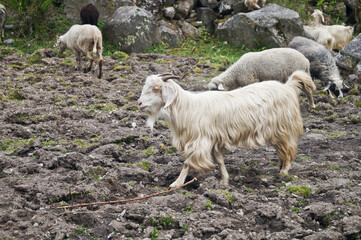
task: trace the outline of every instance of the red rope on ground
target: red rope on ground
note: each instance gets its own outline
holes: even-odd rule
[[[187,185],[197,180],[198,179],[194,178],[193,179],[189,181],[178,187],[164,191],[147,195],[143,197],[131,198],[133,199],[118,200],[103,202],[99,202],[87,203],[71,205],[67,206],[57,207],[53,207],[53,209],[64,209],[78,207],[90,206],[97,205],[101,205],[119,203],[124,203],[134,201],[142,200],[156,196],[174,191]]]

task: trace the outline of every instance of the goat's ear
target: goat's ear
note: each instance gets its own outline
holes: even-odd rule
[[[164,82],[163,86],[162,87],[162,94],[163,100],[165,103],[164,108],[167,108],[173,102],[175,98],[175,94],[174,87],[170,82]]]

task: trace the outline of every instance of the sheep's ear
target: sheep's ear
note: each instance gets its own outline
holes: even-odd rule
[[[321,13],[322,23],[325,23],[324,15],[322,14]]]
[[[168,82],[165,82],[162,87],[162,94],[163,100],[165,103],[164,108],[166,108],[174,101],[175,97],[175,93],[174,88],[172,84]]]
[[[218,90],[222,91],[226,90],[225,89],[222,83],[218,85]]]

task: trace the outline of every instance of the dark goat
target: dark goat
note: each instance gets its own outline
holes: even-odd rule
[[[81,9],[80,14],[81,20],[83,25],[84,24],[89,24],[97,26],[98,23],[99,13],[96,7],[92,4],[89,4],[87,5]]]

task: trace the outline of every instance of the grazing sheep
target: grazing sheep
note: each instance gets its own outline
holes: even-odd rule
[[[80,14],[81,20],[83,25],[84,24],[89,24],[97,26],[98,23],[99,13],[96,7],[92,4],[89,4],[87,5],[81,9]]]
[[[244,3],[246,7],[247,7],[249,11],[253,11],[254,10],[259,9],[265,5],[266,0],[245,0]],[[260,2],[260,4],[257,3]]]
[[[311,16],[312,21],[311,22],[311,26],[304,26],[304,30],[315,40],[323,45],[330,50],[336,49],[339,51],[343,49],[352,39],[354,27],[350,26],[334,25],[329,26],[321,24],[325,22],[324,17],[322,11],[315,9]],[[332,38],[332,46],[329,45],[331,44],[330,35]]]
[[[173,144],[186,160],[179,176],[169,187],[173,188],[181,186],[184,182],[189,170],[193,169],[199,172],[204,172],[213,169],[218,163],[221,176],[221,183],[228,184],[229,176],[224,164],[224,154],[233,146],[243,146],[251,148],[258,147],[269,143],[274,146],[280,161],[280,174],[288,174],[291,162],[295,158],[298,140],[304,130],[299,105],[298,96],[301,88],[311,91],[315,90],[315,86],[309,74],[303,71],[295,71],[285,84],[275,81],[267,81],[253,84],[231,91],[224,92],[220,91],[210,91],[195,93],[183,90],[179,85],[172,80],[179,78],[170,74],[148,76],[143,87],[141,95],[138,101],[139,109],[147,112],[149,116],[147,124],[152,129],[157,117],[162,117],[167,121],[173,136]]]
[[[289,43],[288,47],[295,49],[300,52],[309,60],[310,64],[310,72],[312,77],[320,79],[324,84],[324,85],[328,84],[328,88],[330,88],[332,83],[335,85],[335,89],[333,92],[337,97],[342,98],[343,96],[342,90],[344,85],[335,61],[330,51],[329,51],[322,45],[313,40],[307,38],[301,37],[296,37]]]
[[[102,54],[102,35],[100,31],[97,27],[92,25],[87,24],[85,25],[74,25],[70,28],[68,32],[58,38],[56,46],[59,46],[59,50],[60,54],[67,48],[71,49],[75,52],[77,64],[77,69],[80,70],[81,68],[81,53],[87,55],[90,61],[89,66],[85,68],[85,72],[90,72],[94,59],[93,55],[89,52],[93,51],[99,58],[99,65],[98,63],[99,69],[98,78],[101,78],[102,74],[102,65],[103,61]]]
[[[6,7],[5,9],[4,5],[0,4],[0,43],[2,43],[2,39],[4,36],[4,27],[6,19]]]
[[[208,85],[209,90],[224,90],[228,91],[239,87],[243,87],[252,83],[260,82],[268,80],[276,79],[284,83],[293,72],[297,70],[302,70],[308,73],[310,72],[310,63],[304,55],[294,49],[288,48],[274,48],[272,49],[266,50],[259,52],[252,52],[244,54],[240,59],[231,66],[224,72],[212,79]],[[315,107],[311,93],[307,95],[310,111]]]

